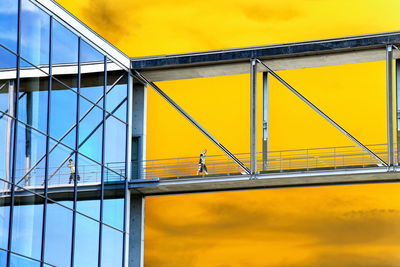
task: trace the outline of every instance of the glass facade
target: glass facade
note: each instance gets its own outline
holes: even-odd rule
[[[92,45],[85,37],[78,34],[30,0],[1,0],[0,5],[0,198],[0,266],[122,266],[125,256],[124,250],[127,232],[125,222],[127,187],[127,153],[129,73],[110,57]]]

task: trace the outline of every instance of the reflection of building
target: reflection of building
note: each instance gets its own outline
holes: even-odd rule
[[[139,145],[143,144],[142,133],[136,131],[134,136],[127,125],[132,113],[127,114],[134,96],[137,104],[134,113],[139,125],[143,115],[143,87],[135,86],[136,96],[131,95],[133,81],[129,72],[130,59],[94,33],[52,1],[6,0],[0,3],[0,177],[0,266],[98,266],[121,266],[128,258],[125,248],[128,242],[126,217],[128,189],[126,177],[131,168],[125,162],[140,154]],[[74,165],[76,178],[69,184],[72,169],[67,166],[71,158]],[[132,138],[136,140],[133,153],[127,148]]]

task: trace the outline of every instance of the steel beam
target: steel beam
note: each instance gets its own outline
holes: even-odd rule
[[[187,113],[175,102],[167,95],[156,85],[152,82],[148,81],[146,77],[145,77],[137,71],[135,71],[135,75],[143,82],[150,85],[153,89],[157,92],[169,103],[181,114],[187,119],[199,130],[225,153],[238,165],[248,174],[252,173],[251,172],[250,169],[246,166],[238,159],[226,148],[216,139],[197,122]]]
[[[304,102],[320,115],[336,128],[344,134],[355,143],[377,160],[384,166],[388,166],[388,164],[372,151],[364,145],[348,132],[322,111],[301,94],[284,80],[267,66],[266,64],[259,60],[257,61],[262,64],[271,75],[273,76],[286,87],[297,96]]]
[[[394,152],[393,119],[393,45],[386,45],[386,69],[387,101],[387,137],[388,147],[387,151],[388,155],[388,164],[391,168],[394,164]]]
[[[251,59],[250,62],[250,170],[252,175],[258,174],[257,173],[257,117],[257,59]]]
[[[396,159],[397,161],[396,165],[398,166],[400,162],[400,153],[399,155],[400,147],[400,122],[400,61],[398,58],[396,61],[396,107],[397,127],[397,131],[395,132],[396,136],[397,146],[397,155]]]
[[[268,91],[269,86],[268,75],[269,77],[268,72],[263,72],[263,149],[263,169],[264,171],[268,170],[268,132],[269,122],[268,118],[269,104],[269,97],[268,99],[269,93],[269,89]]]

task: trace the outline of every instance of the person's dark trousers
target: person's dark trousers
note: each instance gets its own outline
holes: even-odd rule
[[[71,173],[69,179],[69,183],[70,185],[72,181],[75,180],[75,173]]]

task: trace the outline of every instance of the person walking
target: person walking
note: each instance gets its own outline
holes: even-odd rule
[[[76,176],[76,171],[75,166],[72,159],[69,159],[69,164],[67,166],[70,170],[69,184],[72,184],[70,183],[74,180],[75,182]]]
[[[197,172],[197,176],[198,175],[204,171],[205,174],[208,175],[208,171],[205,163],[205,157],[207,150],[205,149],[203,149],[202,153],[200,155],[199,164],[199,168]]]

